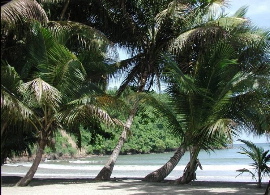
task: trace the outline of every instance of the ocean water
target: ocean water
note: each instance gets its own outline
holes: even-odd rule
[[[246,155],[240,154],[240,147],[246,145],[238,144],[234,144],[233,148],[218,150],[208,153],[202,150],[199,155],[199,159],[202,165],[203,170],[198,169],[196,173],[198,181],[229,181],[250,182],[254,181],[249,174],[246,173],[236,177],[238,174],[237,169],[247,168],[249,169],[252,162]],[[50,160],[40,163],[39,167],[35,175],[36,178],[40,178],[44,177],[49,178],[94,178],[99,172],[107,161],[109,156],[96,156],[78,159],[58,160]],[[120,177],[141,178],[146,176],[146,175],[159,168],[173,156],[173,152],[167,152],[169,153],[153,154],[121,155],[118,158],[111,177],[119,178]],[[30,161],[21,163],[11,164],[6,164],[1,167],[1,174],[5,175],[24,176],[31,165]],[[189,153],[187,152],[182,158],[177,166],[166,179],[176,179],[180,177],[189,159]],[[262,147],[266,150],[270,150],[270,144],[268,143],[255,144]],[[269,177],[264,177],[262,182],[268,182]]]

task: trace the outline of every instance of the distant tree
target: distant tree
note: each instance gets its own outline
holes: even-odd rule
[[[240,172],[240,174],[236,176],[236,177],[244,173],[248,173],[251,174],[252,178],[258,181],[258,187],[261,187],[261,183],[263,175],[264,176],[270,176],[270,168],[268,165],[269,162],[270,164],[270,157],[269,150],[266,150],[266,151],[261,147],[256,146],[255,144],[250,141],[240,139],[239,141],[240,141],[245,144],[248,148],[248,149],[241,147],[242,151],[237,153],[243,154],[247,156],[253,160],[253,162],[251,165],[252,168],[253,166],[253,170],[252,170],[245,168],[237,170],[237,172]]]

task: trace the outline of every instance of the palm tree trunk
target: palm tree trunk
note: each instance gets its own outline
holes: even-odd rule
[[[69,1],[71,0],[67,0],[61,13],[60,17],[60,21],[64,20],[63,19],[69,4]]]
[[[189,151],[192,153],[191,156],[190,162],[185,167],[183,175],[178,179],[176,181],[177,184],[187,184],[191,182],[191,181],[196,179],[196,171],[198,166],[202,169],[201,165],[198,159],[197,159],[200,149],[194,146],[193,151]]]
[[[110,177],[112,173],[114,166],[121,150],[122,146],[123,146],[127,136],[127,132],[130,128],[132,124],[134,118],[137,111],[137,107],[138,103],[135,103],[135,105],[133,109],[131,111],[129,117],[126,122],[125,126],[119,139],[117,144],[112,153],[109,159],[106,164],[95,178],[95,180],[110,180]]]
[[[186,151],[186,147],[182,145],[176,150],[176,151],[169,161],[160,168],[157,170],[149,174],[143,179],[144,181],[157,182],[163,181],[171,172],[175,167],[178,163]]]
[[[261,188],[262,187],[261,182],[262,178],[261,173],[261,171],[259,167],[258,174],[258,187]]]
[[[266,190],[264,195],[269,195],[270,193],[270,179],[266,188]]]
[[[44,150],[46,146],[46,141],[43,139],[41,139],[39,143],[39,144],[35,159],[34,160],[32,165],[27,173],[16,185],[17,186],[26,186],[30,183],[34,176],[34,175],[36,172],[42,158],[42,156],[44,152]]]
[[[2,137],[6,127],[7,127],[8,122],[6,121],[2,124],[1,125],[1,137]]]

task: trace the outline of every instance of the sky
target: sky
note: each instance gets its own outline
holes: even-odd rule
[[[258,27],[270,30],[270,0],[228,0],[230,1],[226,1],[229,3],[228,8],[225,9],[225,11],[229,16],[235,13],[240,7],[244,6],[248,6],[248,10],[246,14],[246,17],[250,20],[251,20],[252,24]],[[236,137],[234,143],[241,143],[237,141],[236,140],[240,138],[242,139],[249,140],[255,143],[269,143],[270,141],[265,136],[261,136],[259,137],[252,134],[241,133],[240,137]],[[120,50],[119,52],[119,56],[120,60],[125,59],[127,58],[127,54],[124,50]],[[110,83],[109,87],[119,86],[119,80],[121,80],[121,78],[118,79]]]
[[[225,10],[227,14],[228,13],[233,13],[238,9],[243,6],[248,6],[248,10],[246,16],[251,20],[253,24],[261,28],[265,28],[270,29],[270,0],[230,0],[227,2],[231,5],[229,5],[228,9]]]

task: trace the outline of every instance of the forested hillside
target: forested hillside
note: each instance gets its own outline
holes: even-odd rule
[[[181,141],[181,137],[177,137],[171,134],[170,128],[168,123],[165,118],[152,107],[149,104],[149,106],[140,111],[136,117],[132,126],[131,131],[128,136],[128,141],[121,150],[121,154],[155,153],[168,151],[172,151],[176,149]],[[55,139],[55,144],[48,148],[47,148],[45,152],[47,156],[58,156],[66,155],[70,156],[77,155],[81,152],[83,154],[89,155],[94,154],[100,155],[101,154],[110,154],[112,151],[119,138],[119,134],[121,133],[121,129],[116,127],[102,127],[108,133],[104,134],[97,134],[93,135],[94,129],[91,129],[91,127],[85,127],[81,126],[81,150],[74,149],[74,144],[71,144],[67,136],[63,136],[61,132],[57,132]],[[166,94],[161,94],[153,93],[157,98],[165,103],[166,99]],[[76,141],[76,137],[69,133],[70,138],[72,138],[73,142]]]

